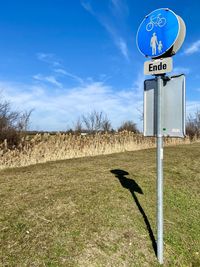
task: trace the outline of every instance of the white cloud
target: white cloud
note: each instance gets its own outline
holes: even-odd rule
[[[72,127],[74,122],[76,121],[78,117],[93,110],[104,111],[112,122],[113,127],[118,127],[123,120],[132,120],[139,124],[140,123],[138,109],[141,109],[142,105],[142,100],[143,90],[141,89],[143,85],[143,80],[140,84],[140,76],[133,87],[128,89],[124,89],[117,91],[111,86],[109,86],[102,82],[94,82],[81,84],[78,86],[67,89],[64,86],[61,90],[55,83],[56,90],[48,90],[47,86],[42,83],[38,83],[37,85],[29,84],[20,84],[4,82],[0,82],[0,92],[1,88],[6,99],[12,102],[15,107],[22,110],[27,110],[34,109],[31,118],[31,128],[38,130],[66,130],[67,126],[68,125]]]
[[[90,3],[87,1],[85,1],[81,0],[81,4],[85,10],[89,12],[94,15],[94,13]]]
[[[113,13],[118,17],[121,16],[127,16],[129,14],[129,10],[125,0],[121,1],[123,0],[111,0],[112,8],[111,8]]]
[[[58,88],[55,90],[50,90],[43,84],[39,84],[37,85],[6,82],[0,81],[0,90],[5,99],[11,102],[14,109],[23,110],[27,110],[34,109],[34,110],[31,116],[31,129],[42,130],[66,130],[68,125],[71,128],[78,117],[95,109],[99,111],[104,111],[108,116],[112,123],[113,127],[117,127],[125,120],[132,120],[137,123],[142,131],[141,123],[139,119],[140,115],[139,110],[143,110],[143,86],[144,76],[141,74],[131,88],[116,91],[113,87],[101,82],[95,82],[74,87],[69,89],[63,88]],[[186,101],[186,115],[193,114],[200,108],[200,101],[196,100],[197,101]]]
[[[189,74],[191,72],[189,68],[183,67],[175,67],[173,70],[172,74],[175,75],[184,73],[182,74]]]
[[[128,48],[127,44],[124,38],[123,39],[120,33],[119,34],[119,30],[115,25],[114,27],[113,21],[110,17],[110,16],[101,15],[96,13],[93,9],[91,5],[88,1],[81,1],[81,4],[85,10],[93,15],[106,30],[110,35],[114,43],[127,61],[129,59],[129,55]],[[113,6],[114,4],[115,8],[119,8],[121,6],[121,2],[118,0],[119,1],[115,1],[117,0],[113,1]]]
[[[129,55],[128,48],[126,41],[121,37],[114,26],[104,18],[102,18],[101,17],[100,22],[104,27],[110,35],[113,40],[113,41],[117,47],[120,51],[123,56],[128,60],[129,59]]]
[[[200,101],[187,101],[186,104],[186,116],[190,115],[194,115],[197,110],[200,110]]]
[[[80,83],[84,83],[83,79],[78,76],[67,71],[63,69],[62,69],[58,68],[60,69],[55,69],[54,72],[62,75],[67,76]]]
[[[60,68],[58,69],[53,70],[57,73],[64,75],[67,75],[67,72],[63,69]]]
[[[186,50],[185,48],[184,54],[186,55],[190,55],[196,53],[200,51],[200,40],[198,40],[196,41],[190,45]]]
[[[32,77],[36,80],[40,81],[47,82],[57,87],[61,87],[60,88],[62,87],[62,83],[58,82],[55,76],[49,75],[51,76],[45,76],[41,74],[36,74],[38,75],[35,75]]]
[[[83,83],[84,82],[83,79],[76,75],[67,71],[62,67],[61,63],[57,60],[55,55],[51,53],[36,53],[38,60],[42,61],[50,65],[54,68],[53,71],[56,76],[54,75],[45,76],[41,74],[34,75],[33,77],[35,80],[39,80],[44,82],[48,82],[57,86],[58,87],[62,87],[62,83],[58,82],[57,77],[58,75],[62,75],[67,76],[76,81],[79,83]]]
[[[126,59],[127,59],[129,58],[128,54],[128,50],[126,42],[120,37],[119,40],[115,40],[117,41],[117,45],[119,48],[122,54],[123,54]]]
[[[118,9],[120,8],[120,0],[111,0],[112,3],[115,8]]]
[[[37,58],[42,61],[46,61],[47,60],[52,59],[53,55],[54,54],[46,53],[37,53]]]
[[[37,53],[36,55],[38,60],[39,60],[54,66],[54,67],[58,67],[61,66],[60,62],[56,59],[55,55],[51,53]]]

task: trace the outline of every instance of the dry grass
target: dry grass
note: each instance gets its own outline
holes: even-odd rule
[[[93,157],[87,157],[62,161],[52,162],[19,168],[0,170],[0,266],[5,267],[90,267],[154,267],[158,266],[147,225],[148,221],[154,234],[156,233],[156,149],[150,149],[133,152],[129,152]],[[165,148],[164,155],[164,262],[166,267],[200,267],[200,226],[199,222],[200,214],[200,143],[189,145],[183,145]],[[119,179],[115,174],[118,168],[125,175]]]
[[[20,147],[17,149],[9,150],[7,147],[6,140],[0,147],[0,169],[12,167],[18,167],[30,165],[38,163],[44,163],[44,162],[89,156],[102,155],[127,151],[132,151],[154,147],[155,145],[155,138],[146,138],[141,135],[137,135],[130,132],[124,132],[116,134],[110,134],[108,133],[83,136],[79,135],[63,134],[59,133],[55,135],[43,134],[44,135],[38,134],[32,138],[22,139]],[[168,139],[165,140],[165,145],[173,145],[185,143],[185,144],[189,143],[189,139]]]

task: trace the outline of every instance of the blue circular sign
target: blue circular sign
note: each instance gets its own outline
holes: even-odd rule
[[[147,57],[156,58],[160,57],[166,53],[174,44],[179,36],[180,26],[178,16],[172,11],[166,8],[162,8],[154,11],[147,15],[140,25],[137,34],[137,45],[141,53]]]

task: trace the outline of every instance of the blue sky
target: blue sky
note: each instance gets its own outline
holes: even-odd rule
[[[113,127],[117,127],[125,120],[134,120],[141,129],[140,114],[143,104],[143,82],[145,78],[143,74],[143,64],[145,59],[136,48],[136,35],[138,27],[145,16],[156,8],[168,7],[184,19],[187,29],[186,39],[182,47],[174,58],[174,73],[186,73],[186,88],[187,114],[195,112],[200,106],[200,80],[199,65],[200,47],[199,10],[200,4],[198,0],[189,1],[185,0],[180,1],[168,0],[164,1],[100,0],[28,0],[8,1],[1,1],[0,16],[0,87],[1,97],[12,102],[13,109],[26,110],[34,109],[31,118],[31,129],[40,130],[65,130],[73,126],[78,117],[95,109],[106,113],[112,122]]]

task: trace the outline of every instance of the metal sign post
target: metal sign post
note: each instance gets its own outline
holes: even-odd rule
[[[184,103],[185,97],[183,97],[185,92],[184,87],[184,78],[180,84],[178,77],[177,83],[173,79],[169,81],[163,76],[168,72],[172,72],[172,61],[171,57],[179,50],[184,40],[186,32],[186,28],[183,19],[167,8],[162,8],[155,10],[145,17],[139,27],[137,34],[137,45],[139,50],[145,57],[149,57],[154,60],[144,63],[144,75],[156,75],[155,81],[156,85],[155,91],[153,87],[147,87],[147,80],[145,84],[144,129],[144,136],[156,136],[157,140],[157,256],[159,264],[163,264],[163,136],[174,136],[183,137],[185,124],[184,113]],[[148,82],[149,86],[155,83],[151,80]],[[171,115],[171,110],[176,111],[173,117]],[[169,90],[171,96],[166,92],[166,88],[171,89]],[[172,90],[172,85],[175,85],[176,90]],[[177,98],[173,97],[176,92]],[[163,113],[166,109],[167,113]],[[146,119],[148,116],[149,120]],[[154,119],[154,114],[156,115]]]
[[[157,199],[157,212],[156,216],[157,228],[157,255],[159,263],[163,265],[163,254],[164,250],[163,239],[164,235],[163,234],[163,191],[164,187],[163,182],[164,179],[163,174],[163,137],[176,137],[183,138],[185,135],[185,75],[172,76],[158,75],[153,79],[145,80],[144,87],[144,136],[155,136],[157,141],[157,153],[156,157],[157,165],[157,187],[156,191]]]
[[[157,76],[157,254],[158,260],[160,264],[163,264],[163,138],[161,128],[161,92],[163,83],[162,76]]]

